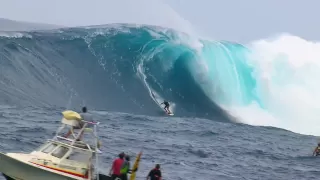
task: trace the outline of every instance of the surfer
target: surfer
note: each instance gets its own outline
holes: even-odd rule
[[[320,144],[319,142],[313,153],[313,156],[317,156],[320,155]]]
[[[171,114],[169,107],[170,106],[169,102],[165,101],[160,104],[164,104],[165,105],[164,110],[169,114]]]
[[[161,180],[162,176],[161,177],[160,165],[158,164],[156,164],[155,168],[150,171],[147,177],[147,180]]]

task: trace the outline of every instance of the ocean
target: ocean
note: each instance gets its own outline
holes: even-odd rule
[[[213,41],[167,28],[144,25],[120,24],[111,24],[101,26],[72,28],[27,32],[0,32],[0,115],[1,125],[0,148],[1,152],[29,152],[42,144],[45,139],[52,137],[59,126],[62,111],[67,109],[78,111],[85,105],[100,123],[99,132],[102,143],[100,164],[102,173],[108,173],[113,159],[122,151],[131,155],[133,160],[138,151],[143,150],[143,155],[136,179],[143,179],[156,163],[160,163],[164,180],[225,179],[315,179],[320,173],[317,167],[317,158],[311,157],[318,140],[319,128],[317,101],[320,88],[318,84],[318,53],[307,49],[317,49],[318,45],[288,34],[244,44],[227,41]],[[169,101],[175,115],[171,117],[165,114],[160,103],[164,100]]]

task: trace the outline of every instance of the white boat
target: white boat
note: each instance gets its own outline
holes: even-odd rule
[[[76,118],[72,119],[72,117],[80,117],[78,113],[72,111],[68,111],[69,115],[66,113],[62,119],[62,125],[58,130],[53,139],[49,139],[37,149],[29,153],[0,153],[0,171],[7,180],[111,180],[111,177],[98,173],[98,154],[100,153],[97,132],[97,126],[100,122],[95,122],[81,121],[85,123],[78,133],[72,131],[71,138],[65,138],[60,135],[61,131],[65,129],[74,127],[78,124],[80,120]],[[86,133],[83,135],[93,135],[93,140],[86,142],[83,140],[77,141],[81,132]]]

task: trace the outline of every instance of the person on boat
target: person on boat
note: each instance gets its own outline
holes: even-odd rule
[[[122,180],[121,172],[121,168],[124,162],[124,158],[125,154],[123,153],[124,152],[120,153],[118,158],[113,161],[112,168],[110,170],[109,174],[111,175],[111,179],[114,180],[118,179],[121,180]]]
[[[320,155],[320,141],[315,149],[314,148],[313,156],[317,156]]]
[[[165,102],[160,103],[165,105],[164,109],[167,113],[171,113],[169,107],[170,105],[168,101],[163,101]]]
[[[128,178],[127,174],[130,173],[132,173],[132,171],[137,171],[135,170],[131,170],[130,167],[130,157],[129,155],[125,155],[125,159],[123,163],[120,171],[121,173],[122,180],[127,180]]]
[[[150,171],[147,177],[147,180],[161,180],[162,178],[160,167],[160,165],[158,164],[156,164],[155,168]]]
[[[73,129],[82,129],[85,123],[82,121],[83,120],[88,121],[92,121],[92,117],[91,114],[87,113],[87,109],[88,108],[84,107],[83,106],[82,111],[83,112],[79,113],[82,119],[82,120],[81,119],[79,122],[77,126],[73,127]],[[70,129],[66,135],[63,137],[67,138],[72,134],[72,130]],[[77,140],[81,140],[84,132],[83,131]]]
[[[83,112],[79,113],[81,115],[82,119],[83,120],[91,122],[93,121],[92,115],[91,114],[87,112],[87,108],[85,106],[84,108],[83,106],[82,111]]]

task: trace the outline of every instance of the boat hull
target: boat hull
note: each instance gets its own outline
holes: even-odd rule
[[[4,174],[2,174],[5,178],[7,180],[15,180],[13,179],[8,176]]]
[[[109,176],[103,175],[104,174],[99,174],[99,180],[111,180],[113,179]],[[19,179],[14,179],[4,174],[3,175],[6,179],[7,180],[17,180]]]
[[[79,178],[73,178],[65,176],[60,174],[54,173],[26,163],[13,158],[6,155],[2,153],[0,153],[0,172],[2,172],[7,180],[79,180]]]

